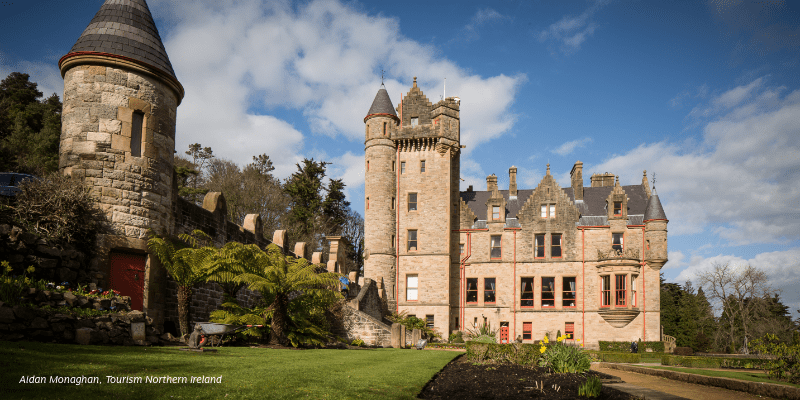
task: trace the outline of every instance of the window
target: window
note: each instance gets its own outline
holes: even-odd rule
[[[426,328],[431,329],[435,328],[434,327],[434,315],[426,315]]]
[[[392,235],[391,240],[391,247],[394,248],[395,246],[395,235]]]
[[[396,167],[395,163],[392,163],[392,172],[395,172],[396,171]]]
[[[555,205],[550,205],[549,208],[549,217],[551,218],[555,218]]]
[[[459,243],[459,253],[463,255],[465,250],[464,245],[462,242],[460,245]]]
[[[560,234],[551,234],[551,257],[558,258],[562,257],[561,243],[562,235]]]
[[[523,322],[523,330],[522,339],[525,340],[531,340],[532,338],[532,322]]]
[[[132,115],[131,134],[131,141],[130,145],[131,151],[131,156],[137,157],[141,157],[142,144],[144,115],[141,111],[134,111]]]
[[[574,322],[565,322],[565,328],[564,332],[567,339],[574,339]]]
[[[417,193],[409,193],[408,196],[408,211],[416,211],[417,209]]]
[[[369,197],[367,197],[366,200],[366,209],[369,209],[370,204],[369,201]]]
[[[370,161],[367,161],[366,168],[367,172],[369,172],[370,166]]]
[[[411,120],[411,126],[414,127],[418,126],[419,121],[418,117],[412,117]]]
[[[404,174],[405,172],[405,167],[406,163],[405,162],[401,162],[400,165],[400,170],[401,174]]]
[[[547,205],[542,205],[541,208],[541,218],[547,218]]]
[[[635,307],[636,307],[636,302],[637,298],[636,296],[637,292],[636,287],[636,276],[632,275],[631,278],[631,305]]]
[[[395,197],[392,197],[391,202],[391,209],[394,210],[395,208],[395,204],[396,200]]]
[[[522,277],[521,280],[521,295],[520,302],[521,307],[534,307],[534,295],[533,282],[534,278],[531,277],[527,278]]]
[[[495,220],[499,220],[500,218],[500,207],[498,206],[492,206],[492,219]]]
[[[495,290],[495,278],[484,278],[484,303],[496,303]]]
[[[576,277],[564,277],[562,283],[563,284],[562,289],[562,307],[576,307]]]
[[[542,296],[541,294],[542,307],[555,307],[555,277],[543,277],[542,280]]]
[[[536,234],[535,237],[535,258],[544,258],[544,252],[545,254],[544,247],[544,239],[545,235],[543,234]]]
[[[615,275],[616,290],[615,301],[615,306],[627,306],[626,296],[627,292],[626,291],[626,275]]]
[[[544,204],[542,205],[541,206],[541,218],[554,218],[555,216],[555,205],[553,204],[550,205]]]
[[[601,307],[609,307],[611,303],[611,293],[610,280],[610,276],[606,275],[607,276],[601,276]]]
[[[383,134],[386,135],[387,131],[387,124],[385,121],[383,124]]]
[[[615,216],[620,216],[621,214],[622,202],[619,202],[615,201],[613,205],[613,212]]]
[[[612,233],[612,249],[617,250],[615,251],[622,252],[623,250],[623,233]]]
[[[407,250],[410,251],[416,251],[417,249],[417,230],[408,230],[408,243]]]
[[[420,163],[420,172],[424,173],[426,170],[426,164],[425,160],[421,160]]]
[[[406,296],[407,301],[418,301],[418,275],[414,274],[415,275],[407,275]]]
[[[467,278],[466,299],[466,303],[477,303],[478,299],[478,278]]]
[[[490,258],[495,259],[500,259],[502,256],[501,241],[501,237],[502,236],[498,235],[491,236],[491,241]]]

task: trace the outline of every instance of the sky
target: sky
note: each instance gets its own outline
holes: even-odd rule
[[[763,268],[796,319],[800,308],[800,118],[800,2],[727,0],[663,2],[637,0],[517,1],[273,1],[239,0],[229,2],[149,0],[149,5],[175,71],[187,93],[178,110],[176,148],[181,152],[194,142],[213,148],[214,154],[245,166],[256,154],[269,154],[281,179],[289,176],[304,157],[327,161],[329,177],[343,179],[352,208],[364,214],[364,118],[383,79],[395,107],[416,76],[421,90],[435,103],[445,94],[461,98],[462,191],[469,185],[485,191],[487,175],[497,174],[500,188],[508,187],[508,167],[517,166],[519,188],[536,188],[548,165],[561,187],[569,187],[569,173],[575,161],[583,161],[586,186],[592,173],[613,172],[623,185],[640,184],[644,169],[652,177],[669,221],[669,262],[661,269],[667,281],[683,283],[716,263]],[[102,0],[29,0],[0,2],[0,77],[14,71],[27,72],[45,94],[63,94],[63,82],[57,66],[101,6]]]

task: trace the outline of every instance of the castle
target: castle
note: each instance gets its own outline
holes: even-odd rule
[[[460,99],[451,96],[432,105],[415,81],[396,109],[382,86],[365,118],[365,217],[364,288],[352,305],[357,311],[370,309],[368,323],[381,326],[380,317],[388,311],[403,311],[423,319],[442,334],[488,323],[499,328],[500,339],[529,341],[560,331],[593,346],[599,340],[660,340],[659,271],[667,260],[667,220],[657,195],[649,189],[645,173],[641,185],[621,186],[613,174],[592,175],[590,187],[584,187],[581,162],[574,164],[570,188],[561,188],[548,171],[535,190],[516,189],[516,167],[509,168],[509,190],[499,190],[496,175],[488,176],[486,191],[460,191]],[[99,235],[97,249],[89,269],[95,284],[125,290],[132,296],[134,308],[146,311],[159,325],[175,319],[174,284],[146,246],[149,232],[168,237],[200,228],[221,244],[230,241],[280,245],[289,256],[307,257],[303,242],[288,250],[286,232],[276,231],[271,241],[263,237],[259,215],[247,215],[242,227],[228,221],[224,196],[209,192],[200,208],[178,197],[174,166],[176,110],[185,92],[175,75],[145,0],[107,0],[67,55],[59,60],[64,86],[59,168],[87,184],[109,223],[109,230]],[[338,237],[331,237],[331,252],[326,263],[317,252],[310,261],[356,278],[348,269]],[[192,304],[193,321],[200,320],[218,305],[221,294],[206,286]],[[380,293],[385,309],[380,311],[376,301],[368,293]]]
[[[413,85],[395,110],[383,85],[379,90],[365,118],[365,277],[378,281],[390,312],[405,312],[426,321],[427,326],[445,334],[475,328],[487,323],[498,329],[500,340],[530,342],[560,332],[595,348],[599,340],[628,341],[660,341],[660,269],[667,260],[667,220],[657,194],[649,188],[645,171],[641,185],[622,186],[612,173],[591,175],[591,186],[584,187],[581,161],[576,162],[571,172],[571,188],[561,188],[550,173],[550,167],[536,189],[517,189],[517,168],[509,168],[509,189],[500,191],[495,174],[487,177],[486,191],[459,191],[460,129],[460,98],[447,97],[433,105],[417,86],[415,77]]]

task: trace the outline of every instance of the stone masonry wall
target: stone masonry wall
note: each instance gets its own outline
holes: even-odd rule
[[[98,272],[92,273],[88,267],[88,261],[85,254],[68,246],[55,246],[33,233],[25,232],[19,227],[3,224],[0,228],[0,261],[8,261],[13,270],[12,275],[21,275],[27,267],[32,266],[36,268],[33,278],[49,280],[57,284],[64,282],[89,284]]]

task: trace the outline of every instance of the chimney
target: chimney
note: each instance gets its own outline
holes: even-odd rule
[[[577,161],[574,165],[570,173],[571,179],[571,185],[573,190],[574,196],[575,201],[583,201],[583,190],[582,167],[583,163],[581,161]]]
[[[593,174],[591,177],[591,187],[613,187],[615,180],[615,174],[606,172],[602,174]]]
[[[487,176],[486,180],[487,182],[487,191],[493,192],[492,191],[498,190],[497,183],[497,179],[496,175],[492,174],[492,175]]]
[[[469,185],[467,189],[467,192],[473,192],[473,185]]]
[[[509,197],[513,197],[516,198],[517,196],[517,184],[516,180],[517,172],[517,168],[513,165],[509,170]]]

